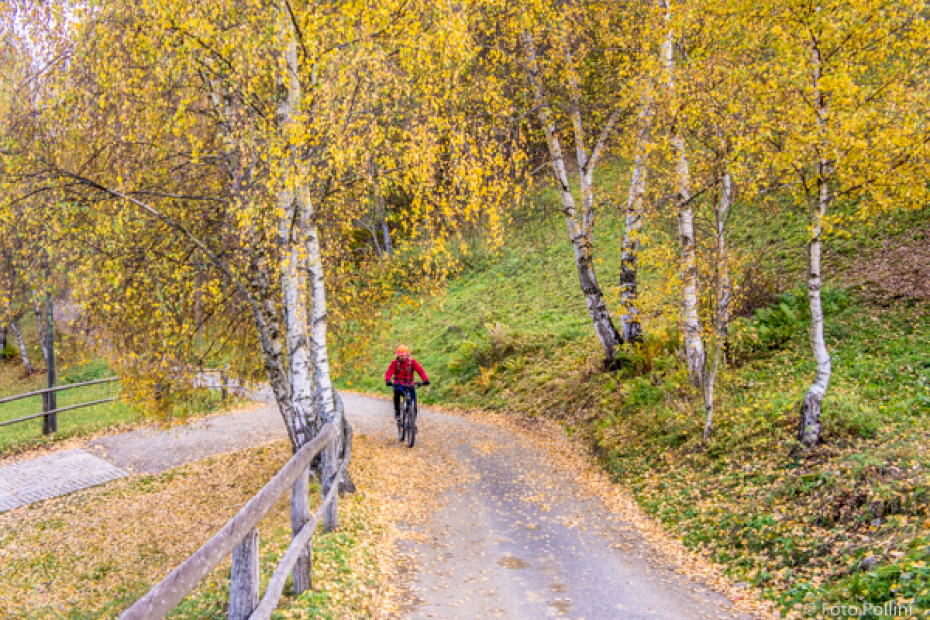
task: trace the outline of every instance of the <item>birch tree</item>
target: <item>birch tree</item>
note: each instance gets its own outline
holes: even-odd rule
[[[819,441],[822,429],[821,415],[833,368],[824,330],[825,319],[821,294],[826,282],[822,254],[830,233],[854,222],[868,224],[885,210],[917,207],[927,202],[926,172],[928,135],[926,125],[928,106],[921,87],[928,79],[927,58],[929,36],[924,3],[907,1],[856,0],[852,2],[778,3],[765,2],[739,5],[745,18],[764,27],[764,34],[744,43],[747,48],[764,39],[766,46],[754,80],[747,84],[762,103],[765,116],[759,120],[760,136],[767,146],[765,163],[782,182],[790,182],[796,202],[807,210],[809,226],[806,285],[811,316],[810,341],[816,368],[815,376],[801,403],[797,435],[803,446],[810,448]]]
[[[727,7],[711,8],[697,4],[683,4],[675,27],[692,35],[682,36],[678,48],[684,62],[670,68],[668,37],[664,51],[667,71],[674,70],[676,80],[670,97],[673,127],[673,154],[679,160],[675,176],[680,189],[684,169],[687,184],[694,180],[689,208],[692,221],[706,215],[706,237],[701,243],[694,243],[695,273],[685,280],[691,281],[697,298],[698,329],[703,324],[709,327],[699,333],[700,349],[705,351],[700,378],[704,415],[703,441],[709,440],[713,428],[716,380],[728,346],[733,287],[731,280],[731,249],[727,242],[728,227],[735,200],[734,164],[746,156],[739,148],[740,137],[754,131],[745,111],[755,103],[743,100],[740,93],[746,65],[751,65],[756,58],[729,40],[726,25],[735,18]],[[690,157],[682,164],[687,143]],[[736,167],[743,176],[749,176],[744,167]],[[669,17],[669,6],[665,5],[665,16]]]
[[[682,322],[686,358],[691,382],[697,387],[704,386],[705,356],[702,328],[699,315],[698,284],[698,274],[692,193],[692,181],[687,149],[678,117],[678,99],[676,84],[675,31],[670,0],[660,0],[659,4],[664,14],[667,29],[661,52],[664,67],[665,83],[672,119],[672,125],[669,140],[674,154],[676,183],[675,196],[675,205],[678,221],[678,232],[681,256]]]
[[[624,335],[616,329],[595,271],[595,230],[597,205],[594,191],[595,170],[619,124],[625,121],[634,107],[632,82],[638,70],[639,48],[633,49],[630,38],[638,28],[640,35],[645,21],[635,5],[623,3],[607,5],[591,2],[574,5],[541,7],[535,24],[524,24],[519,34],[525,57],[525,69],[537,116],[545,141],[553,180],[567,228],[580,285],[595,332],[604,351],[606,367],[612,367],[619,346],[624,342]],[[564,120],[571,128],[575,154],[574,163],[567,162],[562,147],[563,133],[559,125]],[[577,171],[578,200],[572,186],[569,165]],[[629,342],[638,339],[636,328],[626,327]],[[593,121],[597,127],[591,140],[586,129]],[[627,302],[624,317],[636,319]],[[540,57],[540,35],[547,57]],[[595,57],[603,63],[595,69],[591,66]],[[602,89],[605,82],[613,87],[608,93]]]
[[[642,95],[642,105],[638,120],[638,128],[635,142],[630,185],[624,213],[624,235],[622,245],[621,272],[620,277],[622,316],[622,337],[625,342],[637,342],[642,340],[642,327],[640,322],[638,306],[638,264],[643,222],[648,174],[648,159],[651,142],[654,111],[650,84],[647,91]]]
[[[341,299],[343,268],[343,242],[358,215],[357,192],[370,159],[370,145],[398,141],[394,160],[382,166],[411,198],[403,225],[432,249],[422,260],[425,269],[444,269],[436,256],[461,223],[480,219],[501,228],[496,206],[511,195],[502,184],[488,183],[502,157],[493,129],[474,122],[460,129],[454,122],[467,112],[455,97],[461,94],[460,61],[476,54],[458,5],[382,4],[372,6],[350,2],[324,7],[308,3],[127,3],[115,1],[82,8],[70,30],[45,32],[66,50],[49,75],[56,85],[55,96],[20,108],[29,121],[16,148],[6,156],[6,178],[21,199],[28,179],[66,193],[66,226],[72,239],[87,250],[73,273],[85,320],[107,333],[136,403],[158,414],[195,382],[189,371],[205,353],[194,348],[200,328],[217,333],[225,351],[260,351],[260,367],[274,394],[293,448],[303,445],[327,420],[337,423],[328,352],[332,291],[338,304],[350,305],[358,299]],[[239,370],[247,377],[255,370],[254,357],[237,355]],[[333,457],[324,458],[324,487],[332,477]],[[436,118],[435,108],[452,109],[458,116]],[[437,185],[440,162],[452,180]],[[457,149],[453,159],[443,149],[451,142]],[[41,124],[54,128],[53,132],[34,131]]]
[[[326,308],[316,209],[347,172],[338,157],[351,154],[358,121],[353,99],[360,87],[362,43],[348,57],[329,47],[334,35],[345,36],[339,14],[314,14],[312,7],[244,5],[205,6],[114,3],[100,7],[79,24],[73,55],[80,60],[61,69],[62,80],[81,84],[57,108],[42,110],[45,119],[71,131],[80,127],[79,141],[64,145],[32,144],[30,166],[46,180],[67,188],[75,208],[70,214],[74,228],[90,232],[113,250],[107,259],[86,266],[106,275],[85,279],[78,289],[89,315],[123,328],[127,342],[160,354],[123,360],[129,373],[145,371],[156,380],[140,381],[139,396],[182,380],[177,371],[190,357],[189,292],[194,258],[212,267],[206,304],[234,319],[244,312],[251,316],[265,371],[295,450],[336,414],[326,355]],[[300,86],[315,72],[320,78],[313,91],[314,104],[303,104]],[[298,35],[312,20],[314,40]],[[361,38],[371,43],[377,24]],[[297,67],[298,42],[305,61]],[[313,314],[308,334],[306,308]],[[316,119],[306,117],[310,109],[319,111]],[[273,24],[257,34],[254,26]],[[315,44],[319,58],[307,53]],[[145,30],[132,29],[143,21]],[[390,18],[391,7],[380,16]]]

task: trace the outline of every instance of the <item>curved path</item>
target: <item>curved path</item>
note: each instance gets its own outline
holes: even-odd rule
[[[744,618],[727,599],[671,569],[638,533],[582,485],[523,434],[468,417],[421,411],[417,444],[412,455],[397,440],[390,402],[344,393],[345,410],[357,433],[383,445],[398,461],[378,465],[385,468],[416,465],[419,489],[430,498],[429,509],[413,519],[405,518],[410,508],[404,495],[385,498],[400,516],[400,558],[406,569],[397,576],[401,590],[400,614],[414,618],[526,618],[565,617],[591,620],[603,618]],[[246,448],[286,436],[276,406],[268,406],[197,421],[188,426],[166,430],[149,428],[92,440],[83,446],[91,457],[126,471],[152,473],[215,454]]]
[[[455,463],[454,480],[438,498],[439,507],[428,520],[409,526],[403,550],[413,571],[408,575],[410,600],[404,611],[412,618],[541,618],[558,616],[591,620],[603,618],[747,618],[734,610],[731,601],[668,568],[641,537],[586,489],[570,480],[570,472],[557,470],[547,456],[518,433],[508,433],[500,427],[459,416],[421,411],[416,448],[426,463]],[[390,403],[346,393],[344,404],[357,433],[396,439]]]

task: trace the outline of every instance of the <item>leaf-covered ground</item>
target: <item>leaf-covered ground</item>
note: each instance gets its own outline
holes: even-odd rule
[[[155,476],[135,476],[0,515],[0,616],[15,618],[113,618],[219,529],[289,459],[290,449],[281,442],[186,465]],[[358,441],[351,471],[362,491],[341,501],[339,531],[314,537],[314,589],[297,597],[286,596],[276,617],[370,617],[379,604],[378,584],[385,556],[376,549],[389,543],[387,531],[365,491],[379,475],[376,470],[382,448],[362,437]],[[228,592],[229,560],[221,564],[170,616],[176,618],[222,617]],[[286,496],[259,526],[263,587],[291,539]]]

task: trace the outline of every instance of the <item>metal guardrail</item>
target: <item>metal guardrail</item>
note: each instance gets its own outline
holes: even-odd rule
[[[0,404],[2,404],[26,398],[65,390],[80,387],[117,381],[121,378],[118,377],[112,377],[108,378],[100,379],[80,383],[60,385],[51,388],[47,388],[26,393],[0,398]]]

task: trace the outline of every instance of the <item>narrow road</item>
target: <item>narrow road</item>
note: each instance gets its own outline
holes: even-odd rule
[[[559,470],[544,452],[518,433],[509,432],[503,427],[458,416],[421,411],[416,449],[425,464],[436,464],[433,478],[443,478],[443,467],[452,481],[438,497],[431,517],[407,525],[401,551],[410,569],[404,615],[413,618],[542,618],[546,617],[639,619],[644,618],[748,618],[735,610],[729,600],[669,568],[641,536],[583,486],[573,481],[571,472]],[[346,393],[343,402],[357,433],[397,440],[390,403]]]

